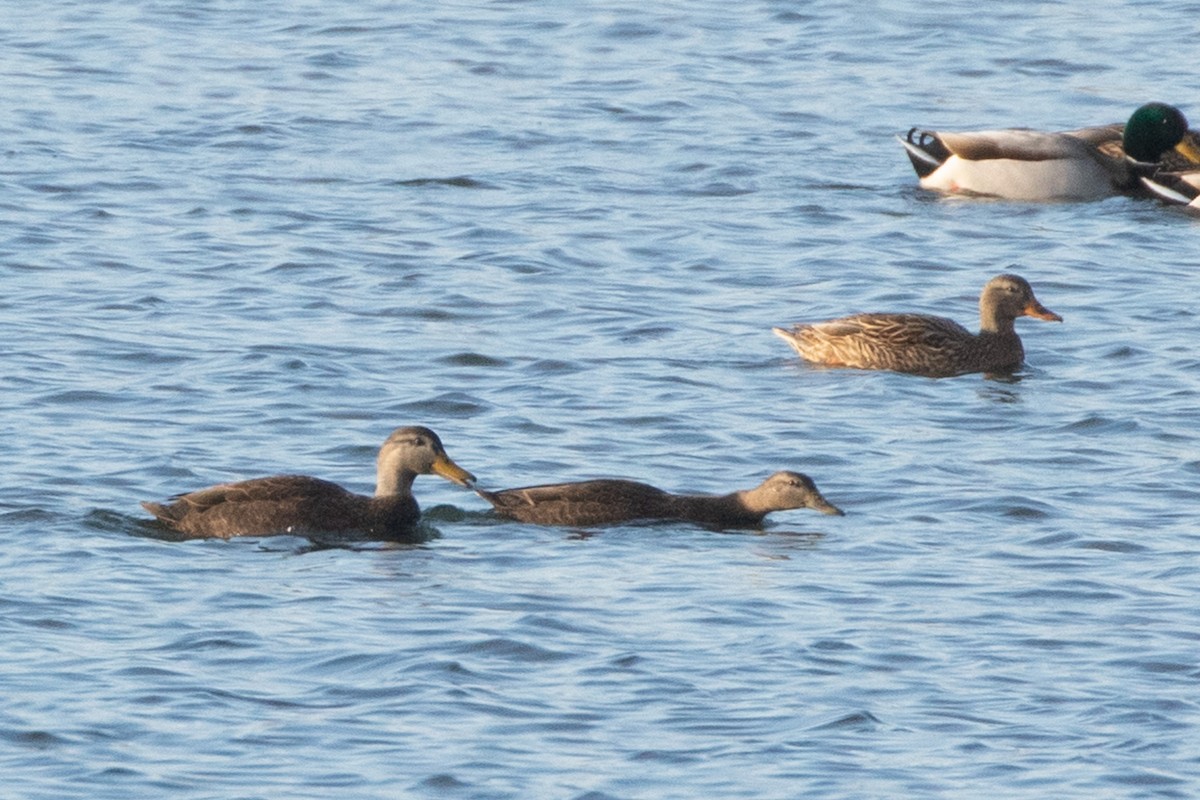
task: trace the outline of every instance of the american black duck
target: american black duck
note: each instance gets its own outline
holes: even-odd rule
[[[217,485],[171,498],[169,503],[142,502],[142,506],[170,529],[193,538],[213,537],[226,538],[239,535],[306,534],[320,533],[360,535],[377,538],[394,538],[412,530],[421,513],[410,489],[417,474],[436,474],[462,486],[471,486],[476,478],[449,459],[438,436],[429,428],[414,426],[395,429],[378,452],[376,489],[373,497],[353,493],[334,483],[304,475],[280,475]]]
[[[741,527],[758,525],[769,512],[810,507],[826,514],[842,515],[842,511],[824,499],[809,476],[782,470],[772,475],[756,488],[723,495],[681,495],[669,493],[647,484],[629,480],[604,479],[516,488],[493,492],[476,488],[476,492],[491,504],[499,515],[529,523],[583,527],[642,520],[683,520],[718,527]]]

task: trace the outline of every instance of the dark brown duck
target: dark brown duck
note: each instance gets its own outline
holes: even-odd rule
[[[937,316],[903,313],[865,313],[824,322],[797,325],[790,329],[773,328],[774,332],[786,341],[806,360],[818,364],[866,369],[884,369],[936,377],[944,377],[975,372],[1010,372],[1020,367],[1024,359],[1024,350],[1014,325],[1015,318],[1022,316],[1061,322],[1063,318],[1041,305],[1027,280],[1015,275],[1003,274],[993,278],[986,284],[980,297],[980,331],[974,334],[952,320]]]
[[[328,481],[301,475],[280,475],[217,485],[171,498],[169,505],[145,501],[141,505],[167,527],[192,538],[213,537],[227,538],[239,535],[306,534],[319,533],[366,535],[370,537],[393,538],[410,531],[420,517],[420,509],[410,489],[417,474],[437,474],[459,485],[470,486],[476,478],[449,459],[438,436],[428,428],[416,426],[395,429],[378,452],[376,489],[373,497],[356,494]]]
[[[810,507],[826,514],[842,515],[842,511],[824,499],[809,476],[794,472],[780,471],[771,476],[756,488],[723,495],[679,495],[669,493],[647,484],[629,480],[605,479],[517,488],[491,492],[477,488],[476,492],[491,504],[500,516],[536,524],[590,526],[642,520],[682,520],[718,527],[741,527],[758,525],[769,512]]]

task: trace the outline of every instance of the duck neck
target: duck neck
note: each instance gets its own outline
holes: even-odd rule
[[[744,490],[728,494],[716,496],[706,495],[681,495],[675,497],[674,503],[681,516],[692,520],[720,524],[745,524],[760,522],[769,509],[764,510],[757,507],[752,495]]]
[[[999,316],[993,311],[989,313],[981,308],[981,331],[971,342],[969,348],[969,359],[989,369],[1007,369],[1017,367],[1024,359],[1023,346],[1015,330],[1013,318]]]
[[[411,488],[416,476],[413,472],[406,470],[381,471],[378,473],[375,494],[377,498],[411,493]]]
[[[737,509],[748,519],[759,522],[769,513],[779,508],[769,503],[763,493],[757,489],[749,489],[735,492],[728,496]]]
[[[980,335],[987,334],[1006,336],[1015,334],[1015,321],[1012,317],[1000,315],[995,307],[986,307],[981,305],[980,312]]]

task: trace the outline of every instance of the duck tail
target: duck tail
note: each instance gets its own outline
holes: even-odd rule
[[[952,154],[935,133],[914,127],[910,129],[904,138],[896,137],[905,149],[911,163],[919,178],[924,178],[939,168]]]
[[[790,329],[776,326],[772,328],[772,332],[777,336],[790,344],[794,344],[797,339],[794,329]]]
[[[140,504],[144,509],[161,522],[170,526],[175,525],[178,521],[171,507],[160,503],[149,501],[142,501]]]
[[[474,486],[473,489],[476,494],[494,507],[498,507],[500,503],[500,499],[498,494],[482,488],[478,486]]]

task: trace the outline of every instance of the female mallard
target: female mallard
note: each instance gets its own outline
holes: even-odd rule
[[[1151,194],[1167,204],[1185,206],[1189,211],[1200,212],[1200,169],[1181,172],[1158,172],[1151,178],[1142,177],[1142,183]]]
[[[143,501],[142,506],[168,527],[190,537],[226,537],[247,535],[331,533],[340,534],[354,533],[380,538],[392,538],[410,531],[420,517],[419,507],[410,489],[417,474],[436,474],[465,487],[474,483],[475,477],[458,466],[448,457],[438,436],[428,428],[415,426],[396,429],[380,448],[377,459],[377,483],[374,497],[352,493],[332,482],[301,475],[281,475],[218,485],[171,498],[170,505]]]
[[[1029,201],[1068,200],[1094,200],[1122,193],[1142,193],[1139,176],[1160,163],[1171,165],[1200,165],[1200,135],[1189,132],[1186,118],[1177,108],[1163,103],[1147,103],[1136,110],[1125,125],[1116,124],[1067,132],[1046,132],[1018,129],[950,133],[911,129],[902,142],[923,188],[948,193],[960,193]]]
[[[1015,317],[1026,316],[1061,322],[1062,318],[1041,305],[1028,282],[1017,275],[1003,274],[993,278],[986,284],[980,297],[980,332],[974,335],[953,320],[936,316],[900,313],[864,313],[820,323],[795,325],[792,329],[773,328],[774,332],[790,344],[806,360],[819,364],[867,369],[885,369],[936,377],[944,377],[974,372],[1002,372],[1015,370],[1023,361],[1024,351],[1014,326]]]
[[[772,475],[756,488],[723,495],[675,495],[641,482],[616,479],[606,479],[509,489],[495,492],[476,489],[477,493],[491,504],[501,516],[535,524],[590,526],[641,520],[682,520],[718,527],[757,526],[769,512],[809,507],[827,514],[843,515],[842,511],[824,499],[809,476],[783,470]]]

